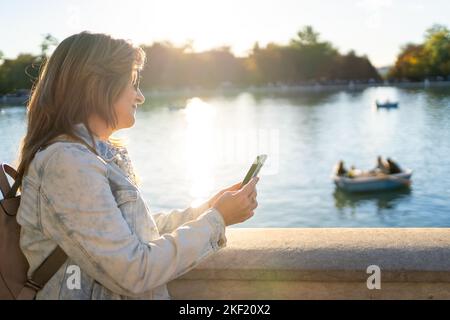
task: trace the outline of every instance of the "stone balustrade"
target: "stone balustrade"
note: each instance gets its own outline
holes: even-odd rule
[[[174,299],[450,299],[450,229],[444,228],[276,228],[263,229],[227,228],[227,247],[203,262],[192,271],[169,283],[169,291]],[[368,289],[376,285],[377,272],[367,268],[374,265],[380,268],[380,289]]]

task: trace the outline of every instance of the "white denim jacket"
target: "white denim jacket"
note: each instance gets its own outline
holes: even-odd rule
[[[226,245],[225,224],[221,215],[216,209],[210,208],[205,204],[198,208],[190,208],[163,213],[152,214],[132,178],[126,149],[119,149],[95,137],[95,147],[100,157],[91,152],[84,144],[73,142],[57,142],[38,152],[31,163],[23,181],[20,204],[17,220],[21,227],[20,245],[30,265],[29,276],[59,244],[69,258],[38,294],[36,299],[170,299],[166,283],[189,271],[210,255]],[[83,124],[78,124],[76,134],[93,146],[87,130]],[[79,283],[73,278],[80,269]]]

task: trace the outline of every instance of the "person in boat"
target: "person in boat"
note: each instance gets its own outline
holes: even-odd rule
[[[385,174],[389,174],[389,166],[387,162],[383,160],[384,159],[380,156],[378,156],[377,159],[375,168],[372,169],[368,171],[368,174],[371,175]]]
[[[402,171],[398,164],[391,159],[389,158],[387,158],[387,162],[389,167],[389,174],[394,174],[401,173]]]
[[[343,176],[348,175],[348,171],[345,168],[344,163],[341,159],[336,166],[335,173],[338,176]]]
[[[385,162],[381,156],[378,156],[377,159],[377,164],[374,170],[371,171],[376,174],[377,173],[389,174],[390,170],[389,169],[389,164],[386,160]]]
[[[356,178],[358,175],[358,173],[355,166],[353,165],[352,165],[347,175],[348,175],[349,178]]]

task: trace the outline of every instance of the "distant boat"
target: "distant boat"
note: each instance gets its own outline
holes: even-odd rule
[[[376,104],[377,108],[384,108],[389,109],[394,108],[398,108],[398,102],[391,102],[387,101],[383,103],[376,101]]]
[[[349,192],[369,192],[376,191],[391,190],[410,186],[411,182],[412,170],[406,169],[399,173],[395,174],[381,174],[375,175],[361,174],[360,176],[356,176],[352,178],[344,176],[333,176],[333,180],[337,188]]]

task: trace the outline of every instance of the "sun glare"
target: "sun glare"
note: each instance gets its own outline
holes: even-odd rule
[[[212,190],[214,182],[213,179],[214,153],[213,134],[214,136],[213,121],[215,117],[215,112],[213,107],[203,101],[199,97],[188,100],[186,107],[185,114],[187,123],[186,138],[187,169],[189,180],[191,184],[190,190],[190,194],[194,199],[192,206],[197,206],[209,195]]]

